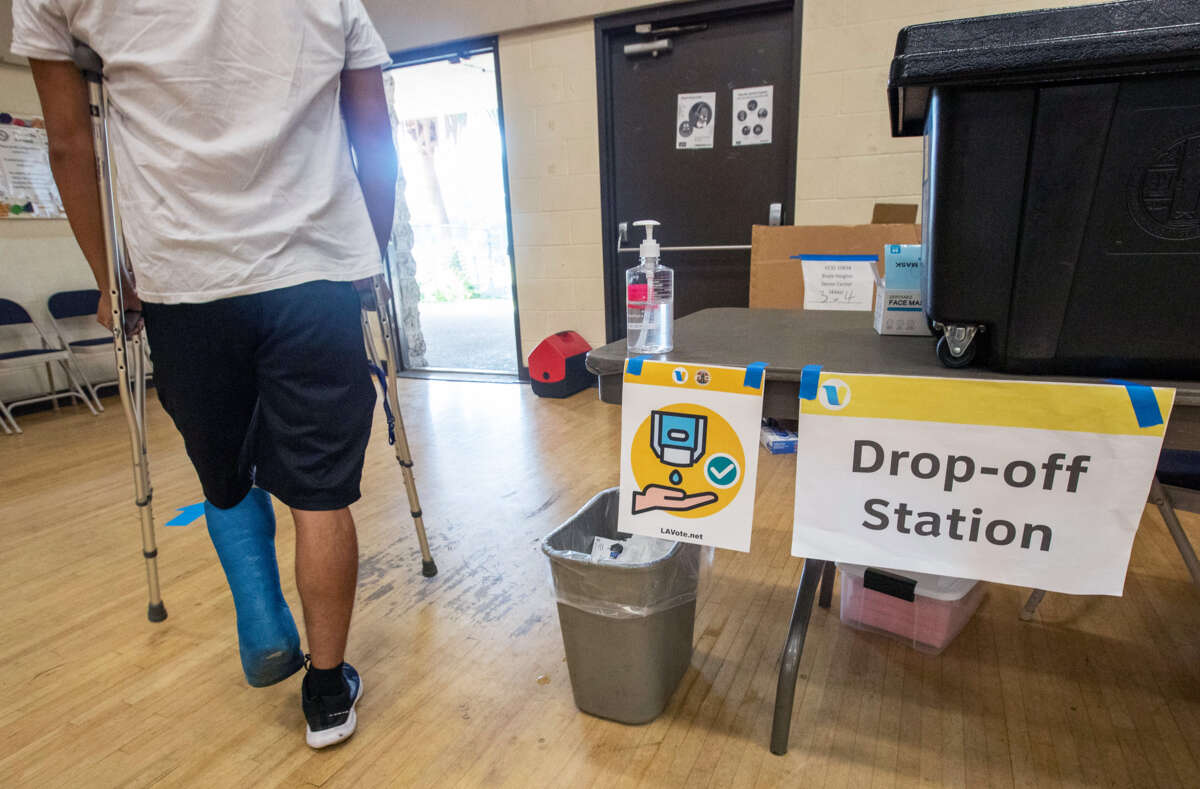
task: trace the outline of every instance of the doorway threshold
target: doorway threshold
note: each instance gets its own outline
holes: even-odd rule
[[[439,380],[478,383],[517,384],[522,382],[519,374],[490,371],[472,370],[461,370],[437,368],[422,368],[398,371],[398,377],[429,380]]]

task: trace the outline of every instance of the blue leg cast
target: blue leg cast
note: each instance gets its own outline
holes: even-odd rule
[[[274,543],[275,523],[270,494],[254,487],[241,502],[232,508],[222,510],[205,501],[205,511],[208,531],[229,583],[236,610],[240,655],[247,682],[254,687],[269,686],[287,678],[304,666],[299,636],[293,617],[282,593]]]

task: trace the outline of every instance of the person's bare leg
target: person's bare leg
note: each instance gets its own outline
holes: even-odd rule
[[[295,567],[296,581],[302,604],[309,649],[313,667],[320,669],[336,668],[342,663],[356,594],[358,562],[358,549],[355,524],[348,508],[331,511],[309,511],[292,509],[296,530]]]

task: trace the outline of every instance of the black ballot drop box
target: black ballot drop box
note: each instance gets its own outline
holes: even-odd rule
[[[1007,372],[1188,378],[1200,376],[1200,0],[1130,0],[1118,2],[909,26],[900,31],[887,89],[894,136],[924,135],[922,296],[925,310],[938,331],[938,355],[951,367],[978,361]]]

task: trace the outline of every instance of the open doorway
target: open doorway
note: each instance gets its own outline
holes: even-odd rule
[[[400,287],[416,288],[419,296],[400,299],[419,310],[419,348],[409,331],[408,365],[414,369],[483,372],[516,375],[519,371],[514,277],[495,39],[399,57],[387,76],[411,234],[411,276],[400,279]],[[406,324],[413,325],[412,316],[406,316]]]

